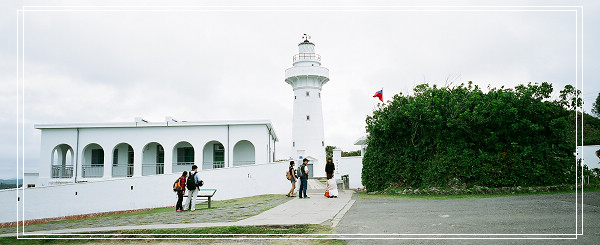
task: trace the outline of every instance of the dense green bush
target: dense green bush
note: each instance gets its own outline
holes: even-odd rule
[[[486,93],[470,82],[456,87],[431,87],[425,83],[414,88],[414,95],[397,94],[386,104],[381,104],[372,116],[367,117],[368,146],[363,160],[362,183],[369,190],[380,190],[392,186],[426,187],[431,186],[444,186],[456,183],[489,187],[551,185],[573,182],[573,176],[568,174],[573,167],[574,154],[573,129],[569,121],[570,113],[561,102],[548,100],[553,89],[550,83],[520,85],[514,88],[492,88]]]
[[[583,113],[583,118],[581,113],[577,113],[578,115],[578,121],[572,120],[571,121],[573,128],[577,121],[578,135],[575,136],[580,138],[578,140],[578,145],[600,145],[600,119],[592,116],[586,113]],[[583,119],[583,132],[581,127],[581,125]],[[581,138],[583,134],[583,139]]]

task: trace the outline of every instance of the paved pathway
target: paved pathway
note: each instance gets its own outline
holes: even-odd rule
[[[347,240],[348,244],[370,244],[374,243],[399,244],[510,244],[600,244],[600,192],[592,192],[584,194],[583,205],[576,205],[575,194],[561,194],[465,199],[433,200],[429,199],[375,198],[361,199],[355,203],[334,230],[339,234],[356,234],[353,236],[342,236],[348,238],[363,238],[359,240]],[[576,234],[576,207],[578,211],[584,210],[583,236],[578,236],[576,240],[565,240],[575,238],[574,235],[567,236],[558,234]],[[486,240],[480,238],[514,238],[518,240]],[[560,240],[539,240],[539,238],[567,238]],[[520,235],[495,235],[497,234],[522,234]],[[365,241],[364,238],[380,238]],[[440,235],[442,234],[465,234],[463,235]],[[581,229],[581,219],[577,224]],[[449,239],[463,238],[461,240],[447,240]],[[394,240],[381,240],[390,238]],[[446,240],[434,240],[441,238]]]
[[[172,224],[178,220],[172,218],[166,222],[164,218],[154,217],[159,220],[163,220],[163,223],[154,223],[142,225],[135,225],[135,223],[128,223],[133,225],[126,225],[129,219],[117,221],[120,225],[108,225],[104,227],[89,227],[72,229],[68,229],[61,228],[53,230],[44,230],[25,233],[36,234],[68,234],[98,232],[107,232],[121,230],[152,229],[187,228],[229,226],[249,226],[272,225],[311,224],[324,224],[333,226],[337,225],[345,213],[354,202],[351,198],[354,192],[340,190],[340,194],[338,198],[327,198],[323,196],[325,186],[316,179],[309,179],[308,199],[290,198],[284,197],[285,202],[259,214],[242,220],[230,222],[213,222],[209,221],[199,222],[193,222],[193,220],[207,220],[207,218],[202,218],[207,213],[215,211],[213,209],[198,211],[195,213],[188,213],[184,214],[172,212],[179,218],[184,218],[194,217],[191,221],[187,220],[183,223]],[[232,211],[233,213],[222,214],[221,221],[227,221],[233,219],[238,211]],[[1,234],[0,236],[14,236],[17,234],[13,233],[11,234]],[[248,210],[257,209],[252,205],[248,205]],[[93,223],[99,222],[96,219]],[[131,216],[133,220],[136,216]]]

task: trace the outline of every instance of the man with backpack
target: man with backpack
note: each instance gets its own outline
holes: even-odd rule
[[[300,198],[311,198],[306,195],[307,188],[307,183],[309,174],[309,170],[307,166],[309,160],[306,158],[303,159],[303,164],[299,167],[297,172],[300,179],[299,199]]]
[[[197,173],[197,166],[192,164],[192,168],[189,174],[187,179],[186,186],[188,190],[188,197],[183,208],[185,212],[186,211],[188,210],[188,206],[190,211],[195,211],[197,194],[198,194],[198,191],[200,180]]]

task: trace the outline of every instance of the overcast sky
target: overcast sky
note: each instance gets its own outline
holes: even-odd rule
[[[330,81],[323,86],[322,97],[326,145],[335,145],[345,151],[358,150],[352,143],[365,134],[365,118],[376,108],[378,101],[372,95],[382,88],[386,100],[396,93],[410,93],[415,85],[423,83],[443,85],[449,82],[456,84],[471,81],[483,88],[515,85],[530,82],[551,82],[556,93],[567,84],[576,85],[576,13],[571,11],[518,11],[513,8],[416,8],[364,7],[366,3],[355,1],[356,9],[328,3],[326,8],[315,2],[297,8],[267,1],[244,8],[138,7],[157,5],[199,5],[195,2],[127,2],[135,8],[72,8],[78,11],[26,11],[25,16],[24,110],[24,140],[25,172],[36,172],[39,165],[40,132],[32,124],[47,123],[101,122],[130,122],[139,116],[151,121],[164,121],[165,115],[187,121],[271,119],[278,136],[277,159],[287,159],[291,154],[293,92],[291,86],[284,82],[284,70],[292,66],[292,58],[304,32],[310,35],[324,67],[330,69]],[[0,106],[2,110],[0,144],[0,178],[16,177],[17,147],[17,10],[24,6],[55,5],[99,5],[83,1],[2,1],[0,5]],[[589,112],[593,101],[600,91],[599,74],[599,5],[591,1],[497,1],[484,3],[488,5],[531,6],[584,5],[584,65],[583,96],[586,102],[584,109]],[[412,2],[381,2],[377,6],[408,5]],[[119,6],[120,1],[106,2],[102,5]],[[239,2],[219,2],[228,6],[244,4]],[[474,6],[469,2],[462,2],[456,6]],[[560,10],[567,8],[546,8]]]

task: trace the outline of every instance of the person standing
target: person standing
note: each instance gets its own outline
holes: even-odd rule
[[[294,194],[295,186],[296,180],[297,182],[298,177],[294,168],[295,164],[294,161],[290,161],[289,172],[291,176],[290,180],[291,182],[291,188],[287,195],[285,196],[290,197],[296,197],[292,194]]]
[[[300,168],[301,173],[300,180],[299,198],[311,198],[306,195],[307,188],[307,183],[309,174],[309,170],[307,166],[307,165],[309,161],[307,158],[303,158],[303,163]]]
[[[183,171],[182,175],[178,180],[181,187],[181,188],[182,189],[177,191],[178,200],[176,204],[176,212],[180,212],[183,211],[183,206],[182,204],[183,200],[183,196],[185,192],[186,186],[187,171]]]
[[[188,211],[188,206],[190,211],[195,211],[197,194],[198,194],[198,189],[200,181],[197,172],[197,167],[196,165],[192,165],[192,170],[190,171],[190,175],[188,178],[187,186],[188,192],[188,197],[184,206],[184,211]]]
[[[331,158],[327,158],[326,167],[325,165],[326,176],[332,175],[332,177],[335,169],[335,167],[334,163],[333,163]]]

